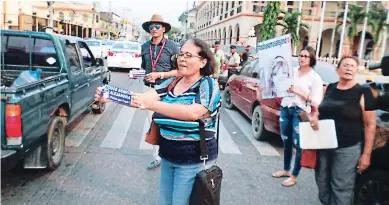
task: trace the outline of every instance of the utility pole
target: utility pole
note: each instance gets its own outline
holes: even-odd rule
[[[96,1],[93,1],[93,7],[92,12],[93,12],[92,27],[92,38],[95,38],[95,30],[96,14]]]
[[[48,27],[46,28],[46,32],[51,33],[52,33],[53,29],[54,29],[53,20],[54,11],[53,7],[54,1],[47,1],[48,9],[48,13],[49,17],[48,22]]]
[[[299,37],[300,35],[300,27],[301,21],[302,11],[302,4],[303,4],[302,0],[300,0],[299,3],[299,12],[301,15],[298,16],[298,23],[296,31],[297,29],[297,32],[296,32]],[[293,55],[296,55],[297,53],[297,45],[299,44],[295,44],[294,46]]]
[[[335,38],[336,31],[335,27],[336,28],[338,17],[338,12],[336,12],[335,17],[334,24],[334,28],[332,32],[331,42],[330,49],[329,57],[332,57],[333,55],[333,46]]]
[[[321,48],[322,32],[324,17],[326,5],[326,1],[323,1],[322,3],[321,10],[322,14],[321,12],[320,24],[319,31],[319,36],[316,49],[316,57],[320,57],[319,54]]]
[[[187,5],[186,12],[186,19],[185,23],[184,38],[186,42],[187,39],[187,30],[188,24],[189,12],[188,3],[190,2],[186,1],[186,7]]]
[[[362,60],[363,55],[364,53],[363,54],[364,42],[366,33],[366,29],[367,25],[368,17],[370,2],[368,0],[366,4],[366,8],[364,22],[362,33],[360,40],[360,42],[358,54],[360,60]]]
[[[342,55],[343,43],[344,39],[345,31],[345,29],[347,21],[348,7],[348,1],[346,1],[345,9],[344,12],[342,28],[341,34],[340,38],[341,37],[339,46],[338,55],[339,56],[337,56],[339,60]]]

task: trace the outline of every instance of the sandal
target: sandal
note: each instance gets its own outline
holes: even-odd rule
[[[160,160],[155,160],[151,162],[147,168],[149,170],[155,169],[156,168],[160,166]]]
[[[289,177],[289,178],[283,181],[282,184],[284,187],[290,187],[296,184],[297,182],[297,178],[293,177]]]
[[[291,173],[290,175],[290,172],[286,171],[278,171],[274,173],[273,172],[272,177],[276,178],[289,177],[290,177]]]

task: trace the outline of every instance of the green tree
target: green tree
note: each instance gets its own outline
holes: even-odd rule
[[[300,36],[298,32],[298,27],[300,27],[299,29],[301,30],[303,28],[308,29],[309,27],[307,24],[300,22],[300,26],[298,24],[298,19],[302,14],[299,12],[295,11],[291,13],[286,11],[281,11],[282,15],[283,13],[285,15],[281,19],[277,21],[277,25],[282,27],[282,34],[291,34],[291,36],[294,46],[298,46],[300,41]]]
[[[171,29],[167,34],[169,39],[175,39],[176,38],[176,34],[177,34],[181,31],[179,29],[173,26],[172,25]]]
[[[385,27],[389,28],[388,27],[388,23],[387,25],[386,22],[387,11],[384,10],[384,8],[378,8],[375,10],[373,10],[369,12],[369,24],[371,27],[374,35],[373,36],[373,40],[376,45],[379,43],[380,37],[381,34]]]
[[[350,42],[350,48],[353,48],[354,46],[354,40],[353,42],[354,37],[358,35],[358,26],[362,24],[366,15],[364,11],[365,9],[364,7],[356,5],[349,4],[349,10],[347,14],[347,24],[346,22],[347,30],[347,37],[349,38]],[[338,15],[338,18],[343,19],[344,13],[345,12],[343,12]],[[342,26],[342,23],[341,23],[337,25],[336,29],[337,31],[339,27]]]
[[[275,28],[277,24],[277,19],[280,12],[280,8],[281,2],[279,1],[271,1],[267,3],[266,10],[265,10],[263,22],[259,30],[261,37],[261,41],[263,41],[274,38],[275,36]]]

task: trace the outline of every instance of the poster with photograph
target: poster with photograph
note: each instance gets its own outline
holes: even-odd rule
[[[265,41],[258,44],[257,49],[259,60],[258,66],[261,66],[261,84],[263,88],[262,95],[263,99],[284,97],[292,95],[287,91],[293,83],[293,76],[292,53],[291,38],[290,33],[286,35],[282,36]]]

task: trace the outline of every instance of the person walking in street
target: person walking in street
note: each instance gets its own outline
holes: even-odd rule
[[[163,82],[168,78],[177,75],[177,72],[175,66],[175,62],[172,62],[172,57],[178,53],[178,48],[176,44],[172,41],[164,38],[164,33],[170,32],[171,26],[169,23],[164,22],[162,17],[158,14],[154,14],[150,20],[142,24],[143,29],[147,32],[151,34],[152,38],[151,40],[144,43],[141,48],[142,63],[141,66],[145,71],[146,75],[144,81],[144,92],[147,92]],[[158,154],[159,148],[156,144],[153,148],[153,155],[154,159],[147,168],[150,170],[159,167],[161,159]],[[148,110],[148,117],[151,122],[152,118],[152,112]]]
[[[223,64],[225,59],[224,54],[224,53],[220,48],[220,41],[215,41],[214,48],[214,55],[216,64],[215,68],[216,66],[215,73],[211,76],[214,77],[216,79],[218,79],[221,71],[223,71]]]
[[[301,154],[302,150],[300,146],[300,138],[298,130],[300,121],[300,113],[305,112],[308,116],[312,112],[317,112],[317,108],[321,102],[323,94],[323,83],[319,75],[315,72],[313,68],[316,64],[315,50],[309,45],[301,50],[299,59],[300,67],[294,71],[294,83],[289,90],[291,95],[283,97],[281,104],[280,123],[280,128],[284,151],[284,167],[282,171],[275,172],[272,176],[275,178],[289,177],[281,183],[283,186],[288,187],[295,185],[297,182],[297,178],[301,168],[300,162],[301,160]],[[296,153],[294,167],[292,172],[290,172],[294,146],[296,149]]]
[[[376,128],[376,116],[375,111],[370,111],[369,102],[365,101],[369,98],[366,92],[371,92],[370,89],[366,88],[358,84],[355,78],[359,64],[359,60],[355,57],[347,56],[340,60],[337,68],[337,72],[339,76],[339,81],[328,85],[325,91],[324,98],[319,108],[319,117],[316,115],[314,120],[316,124],[319,119],[330,119],[334,120],[338,143],[338,148],[322,150],[318,150],[318,163],[315,170],[315,177],[319,193],[319,199],[323,205],[352,205],[353,197],[353,192],[357,174],[362,172],[368,168],[370,164],[370,158],[373,147]]]
[[[183,46],[177,56],[178,70],[178,77],[172,77],[168,79],[160,84],[155,86],[155,90],[150,90],[146,93],[142,94],[133,94],[132,99],[131,106],[142,109],[146,109],[155,112],[153,115],[154,122],[159,126],[160,132],[159,143],[160,147],[159,154],[162,158],[161,163],[161,169],[159,205],[188,205],[194,182],[197,174],[202,170],[204,161],[201,159],[200,140],[200,120],[204,123],[206,144],[208,155],[206,162],[205,169],[209,168],[218,157],[218,146],[216,137],[219,111],[221,104],[221,93],[216,79],[210,77],[215,71],[215,64],[214,55],[205,42],[198,39],[189,39]],[[95,100],[106,102],[109,101],[101,96],[101,87],[96,90]]]

